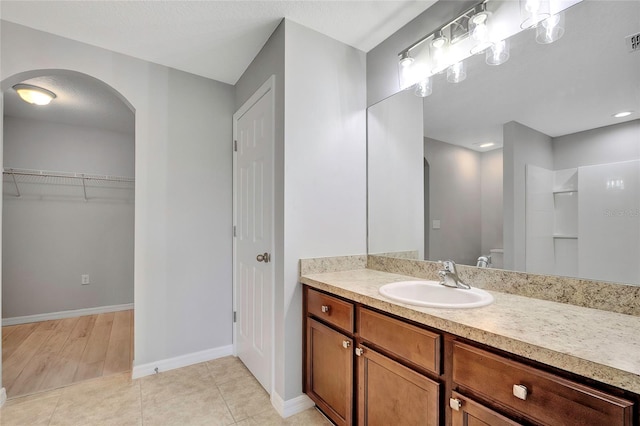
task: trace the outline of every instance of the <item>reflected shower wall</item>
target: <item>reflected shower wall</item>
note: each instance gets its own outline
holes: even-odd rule
[[[637,263],[640,258],[640,160],[592,165],[555,171],[527,164],[526,173],[526,271],[535,273],[574,276],[592,279],[633,284],[640,282],[640,268]]]

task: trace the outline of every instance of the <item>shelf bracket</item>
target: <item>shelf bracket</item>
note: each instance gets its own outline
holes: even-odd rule
[[[86,192],[85,177],[83,173],[81,176],[82,177],[82,181],[84,196],[84,200],[86,203],[87,199],[87,194]]]
[[[10,169],[10,173],[12,177],[13,181],[17,194],[17,198],[19,198],[21,197],[21,193],[20,193],[18,185],[15,177],[14,170],[12,169]]]

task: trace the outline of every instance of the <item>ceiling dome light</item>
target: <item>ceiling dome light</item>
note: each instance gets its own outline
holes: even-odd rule
[[[56,95],[52,92],[43,88],[31,85],[25,84],[17,84],[13,86],[14,91],[15,90],[22,100],[28,103],[42,106],[43,105],[48,105],[52,99],[56,98]]]
[[[626,117],[632,114],[632,111],[622,111],[624,112],[620,112],[613,115],[614,118],[621,118]]]

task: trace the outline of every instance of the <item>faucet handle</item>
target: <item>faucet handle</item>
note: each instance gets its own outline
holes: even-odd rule
[[[455,262],[451,260],[446,260],[442,262],[445,271],[452,273],[456,273],[456,269]]]

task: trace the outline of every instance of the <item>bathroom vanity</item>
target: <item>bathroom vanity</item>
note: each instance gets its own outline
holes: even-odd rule
[[[305,333],[304,362],[304,391],[335,424],[462,425],[482,424],[493,425],[540,424],[549,425],[640,425],[640,349],[636,332],[640,327],[640,317],[496,292],[494,304],[481,308],[456,310],[424,308],[395,303],[378,294],[378,288],[384,284],[413,278],[408,276],[368,269],[358,269],[338,272],[302,274]]]

